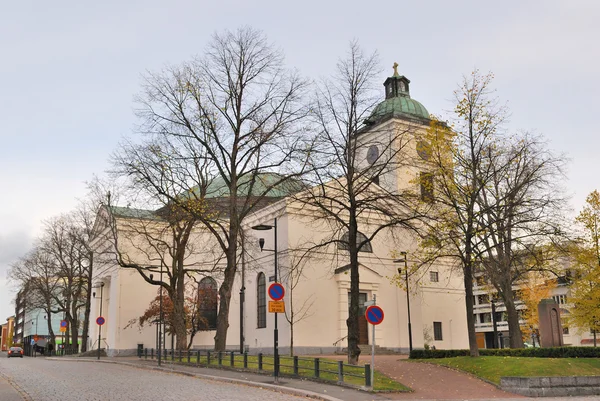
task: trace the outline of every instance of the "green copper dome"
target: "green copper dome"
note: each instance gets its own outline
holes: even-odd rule
[[[409,89],[410,80],[404,76],[400,76],[397,71],[397,63],[394,63],[394,75],[387,78],[384,83],[385,91],[385,100],[374,108],[370,116],[365,120],[365,124],[370,125],[392,118],[409,119],[429,120],[430,116],[425,107],[418,101],[411,99]]]
[[[426,119],[429,119],[429,114],[425,107],[419,102],[409,97],[400,96],[402,97],[394,97],[387,99],[375,107],[368,120],[377,120],[382,117],[389,115],[393,117],[402,117],[403,115],[414,116]]]

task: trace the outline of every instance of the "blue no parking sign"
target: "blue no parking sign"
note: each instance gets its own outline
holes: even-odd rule
[[[383,320],[384,318],[384,314],[383,310],[379,306],[373,305],[369,307],[368,307],[366,311],[365,316],[369,323],[376,325],[380,324]]]
[[[278,301],[284,298],[285,292],[284,288],[281,284],[277,283],[274,283],[269,286],[268,293],[271,299],[275,301]]]

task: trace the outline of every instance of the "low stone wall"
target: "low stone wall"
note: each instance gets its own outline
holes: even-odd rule
[[[600,376],[572,376],[568,377],[501,377],[500,388],[509,392],[532,397],[554,397],[571,396],[600,395]]]

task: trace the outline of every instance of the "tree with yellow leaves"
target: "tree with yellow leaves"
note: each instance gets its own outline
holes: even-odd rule
[[[591,329],[594,339],[594,346],[597,346],[597,333],[600,329],[600,195],[596,189],[586,197],[586,204],[576,219],[581,231],[580,239],[572,248],[571,254],[574,260],[575,270],[571,287],[570,301],[572,305],[568,319],[570,325],[577,327],[582,331]]]

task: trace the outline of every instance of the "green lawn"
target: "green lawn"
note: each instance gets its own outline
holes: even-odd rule
[[[600,375],[600,359],[592,358],[541,358],[486,356],[476,358],[468,357],[459,357],[435,359],[415,360],[415,362],[421,362],[432,363],[465,371],[498,384],[500,383],[500,377],[505,376],[585,376]]]
[[[374,390],[379,391],[407,392],[411,389],[377,371],[375,371],[374,378]],[[319,379],[334,382],[338,382],[338,364],[336,360],[324,358],[320,358],[319,369]],[[344,367],[344,382],[356,386],[365,386],[365,381],[364,375],[365,373],[364,366],[351,367],[346,365]],[[309,378],[315,378],[314,362],[314,358],[305,358],[299,357],[298,368],[298,372],[299,376]],[[280,356],[280,373],[283,375],[293,375],[293,362],[292,358],[284,356]],[[273,356],[264,355],[263,358],[262,372],[273,373]],[[258,370],[258,357],[248,355],[248,369],[253,370]],[[238,354],[234,354],[234,367],[243,368],[243,355]],[[223,354],[222,361],[222,365],[226,367],[230,367],[230,354]],[[210,366],[218,366],[217,354],[211,354]],[[200,365],[205,365],[208,363],[206,353],[200,356]],[[196,354],[191,354],[190,363],[197,364]],[[183,356],[182,363],[187,363],[187,357]],[[178,362],[177,355],[174,361]]]

